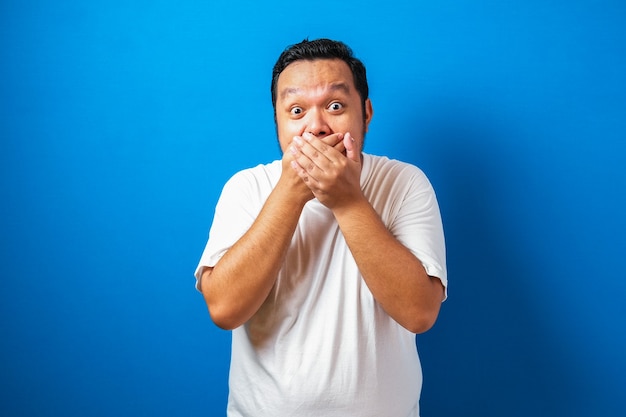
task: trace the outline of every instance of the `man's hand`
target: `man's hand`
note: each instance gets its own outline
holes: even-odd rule
[[[293,170],[302,180],[311,192],[318,200],[331,209],[338,207],[363,197],[360,187],[361,159],[361,144],[355,141],[349,132],[344,135],[336,134],[326,137],[321,140],[310,134],[306,133],[299,137],[295,137],[289,148],[289,152],[292,156],[290,163]],[[336,137],[337,143],[333,146],[335,139],[331,137]]]
[[[314,193],[307,183],[303,181],[303,177],[299,175],[297,171],[292,168],[294,163],[298,164],[295,160],[296,153],[290,150],[298,148],[298,143],[303,143],[315,136],[306,133],[302,136],[296,136],[288,147],[288,151],[284,153],[282,160],[282,170],[281,181],[293,188],[292,193],[300,202],[305,203],[315,197]],[[332,149],[341,154],[345,154],[346,148],[344,142],[344,135],[340,133],[336,133],[325,137],[319,141],[321,145]]]
[[[288,195],[294,198],[297,206],[303,207],[306,202],[314,198],[314,195],[308,187],[291,167],[294,160],[294,154],[288,151],[283,153],[282,162],[282,172],[277,187],[285,186],[289,188]],[[289,150],[294,145],[293,140],[289,146]]]

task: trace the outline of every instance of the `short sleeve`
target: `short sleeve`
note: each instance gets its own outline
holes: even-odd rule
[[[194,274],[196,278],[196,288],[200,290],[200,278],[205,268],[214,267],[221,258],[246,232],[252,225],[280,175],[281,167],[279,160],[272,163],[258,166],[238,172],[229,179],[224,186],[215,208],[214,217],[209,233],[208,240]]]
[[[250,227],[261,209],[252,203],[251,186],[249,177],[244,171],[236,174],[225,184],[216,206],[213,221],[209,233],[209,237],[195,272],[196,282],[196,288],[200,289],[200,279],[205,267],[214,267],[221,258],[232,245],[237,242]]]
[[[433,187],[424,173],[414,166],[412,172],[408,179],[408,186],[400,207],[390,227],[391,232],[420,260],[428,275],[439,278],[445,289],[445,295],[447,299],[447,275],[445,241],[439,206]]]

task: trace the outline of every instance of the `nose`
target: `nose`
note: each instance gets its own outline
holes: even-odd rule
[[[315,109],[311,109],[308,113],[308,118],[306,127],[305,131],[317,137],[323,137],[328,135],[332,133],[329,125],[328,124],[323,110]]]

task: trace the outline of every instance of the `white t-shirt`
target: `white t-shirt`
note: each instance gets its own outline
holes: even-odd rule
[[[386,314],[374,299],[362,278],[331,211],[314,198],[305,205],[275,285],[262,307],[248,322],[233,331],[229,391],[228,416],[281,417],[311,416],[338,417],[353,416],[418,417],[422,379],[421,368],[415,342],[415,336]],[[447,288],[444,237],[439,209],[434,192],[426,176],[417,167],[383,157],[364,154],[360,187],[392,234],[419,258],[429,275],[438,277]],[[249,229],[278,180],[281,172],[281,160],[239,172],[228,181],[217,204],[208,242],[196,271],[197,279],[205,266],[214,266],[225,252]]]

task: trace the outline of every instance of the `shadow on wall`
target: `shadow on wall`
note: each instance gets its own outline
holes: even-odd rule
[[[533,294],[542,280],[545,291],[555,291],[548,284],[547,270],[537,266],[532,242],[542,236],[532,236],[538,227],[532,218],[523,217],[524,208],[534,196],[525,188],[524,177],[528,170],[519,145],[524,140],[509,127],[500,130],[494,121],[457,109],[442,109],[436,113],[423,114],[416,145],[405,146],[407,160],[423,168],[435,186],[443,215],[447,245],[450,286],[449,299],[444,303],[438,323],[427,333],[417,337],[424,370],[424,386],[422,396],[422,414],[426,416],[478,416],[482,417],[580,415],[581,410],[572,394],[576,392],[574,366],[563,362],[559,341],[542,320],[543,308]]]

